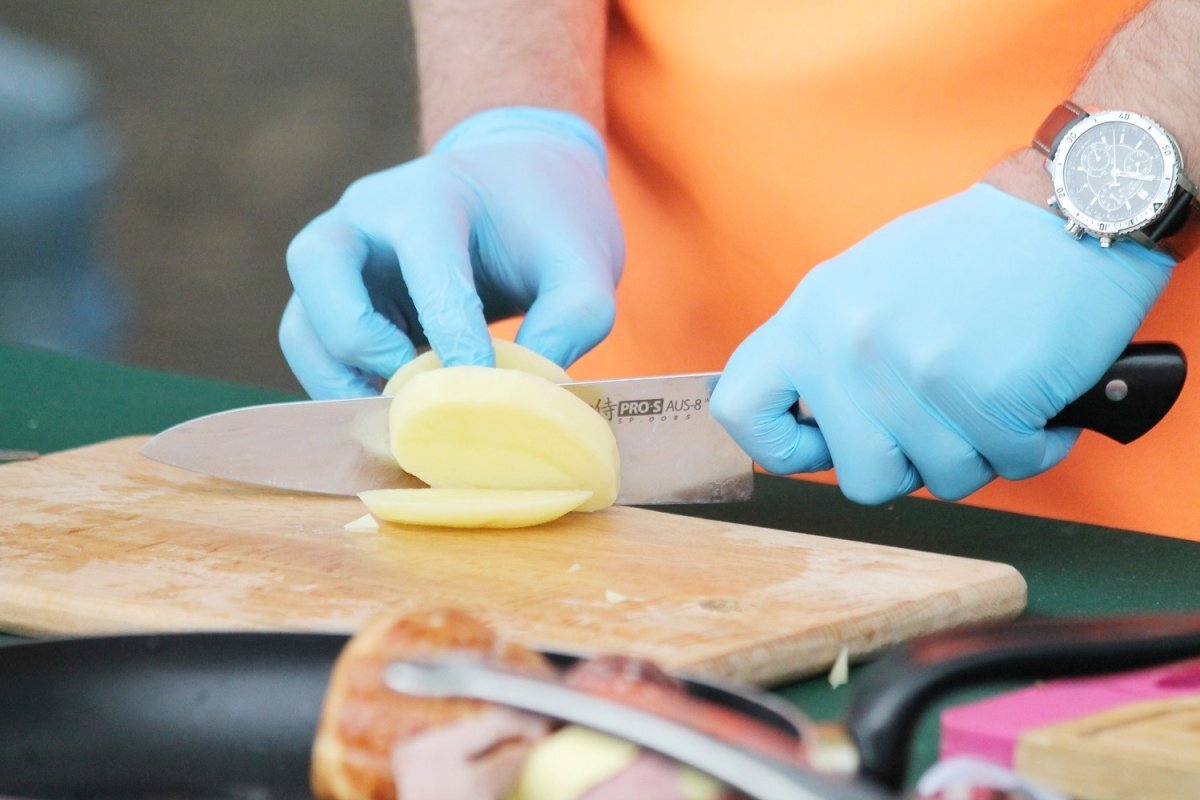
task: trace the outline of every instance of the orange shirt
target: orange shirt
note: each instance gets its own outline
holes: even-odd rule
[[[1048,111],[1071,93],[1096,48],[1143,3],[1129,0],[928,0],[917,3],[888,3],[875,0],[618,0],[614,6],[607,71],[610,171],[627,238],[628,256],[613,334],[570,371],[577,379],[720,369],[738,344],[781,306],[804,273],[895,217],[968,187],[1008,153],[1026,144]],[[1144,438],[1126,447],[1087,432],[1064,463],[1037,478],[1016,482],[998,480],[963,502],[1051,517],[1200,539],[1200,503],[1188,495],[1200,487],[1193,475],[1200,460],[1200,392],[1191,380],[1169,416]],[[1200,352],[1200,263],[1182,263],[1137,338],[1174,340],[1196,358]]]

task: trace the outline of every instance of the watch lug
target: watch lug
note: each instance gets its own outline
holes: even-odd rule
[[[1200,190],[1195,182],[1190,179],[1182,170],[1181,167],[1177,180],[1178,187],[1182,189],[1194,198],[1200,197]]]
[[[1142,230],[1136,230],[1127,234],[1127,238],[1135,242],[1146,249],[1153,250],[1158,249],[1158,243],[1148,237]]]

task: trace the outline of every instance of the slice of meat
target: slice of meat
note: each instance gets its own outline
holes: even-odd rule
[[[565,675],[565,683],[583,691],[630,705],[689,726],[717,738],[790,763],[802,763],[803,758],[800,743],[793,737],[753,718],[712,702],[689,695],[681,683],[652,662],[620,655],[605,655],[575,664]]]
[[[454,723],[425,730],[395,746],[391,755],[397,797],[427,800],[481,800],[506,796],[513,785],[533,745],[547,734],[547,720],[506,708],[495,707],[464,718]]]
[[[556,671],[538,652],[500,640],[490,628],[463,612],[450,609],[403,615],[384,615],[371,620],[346,646],[334,666],[313,745],[311,784],[317,800],[485,800],[502,797],[508,791],[530,746],[549,731],[549,723],[541,718],[476,700],[420,698],[396,693],[383,684],[383,669],[393,661],[461,653],[472,654],[483,662],[526,674],[550,678]],[[451,774],[462,779],[453,785],[444,779]],[[429,793],[426,787],[434,787],[440,794]]]

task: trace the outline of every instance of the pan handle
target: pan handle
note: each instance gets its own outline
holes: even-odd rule
[[[1057,678],[1107,673],[1152,666],[1200,655],[1200,612],[1088,618],[1034,618],[943,632],[911,641],[889,652],[866,671],[849,702],[845,725],[858,747],[862,773],[897,791],[903,784],[914,729],[922,713],[936,700],[955,688],[992,681]]]

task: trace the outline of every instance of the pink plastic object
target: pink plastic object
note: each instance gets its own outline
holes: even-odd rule
[[[1137,701],[1200,695],[1200,658],[1161,667],[1095,678],[1053,681],[946,710],[941,716],[941,757],[975,756],[1005,767],[1012,767],[1016,743],[1023,732],[1035,728],[1079,718]]]

